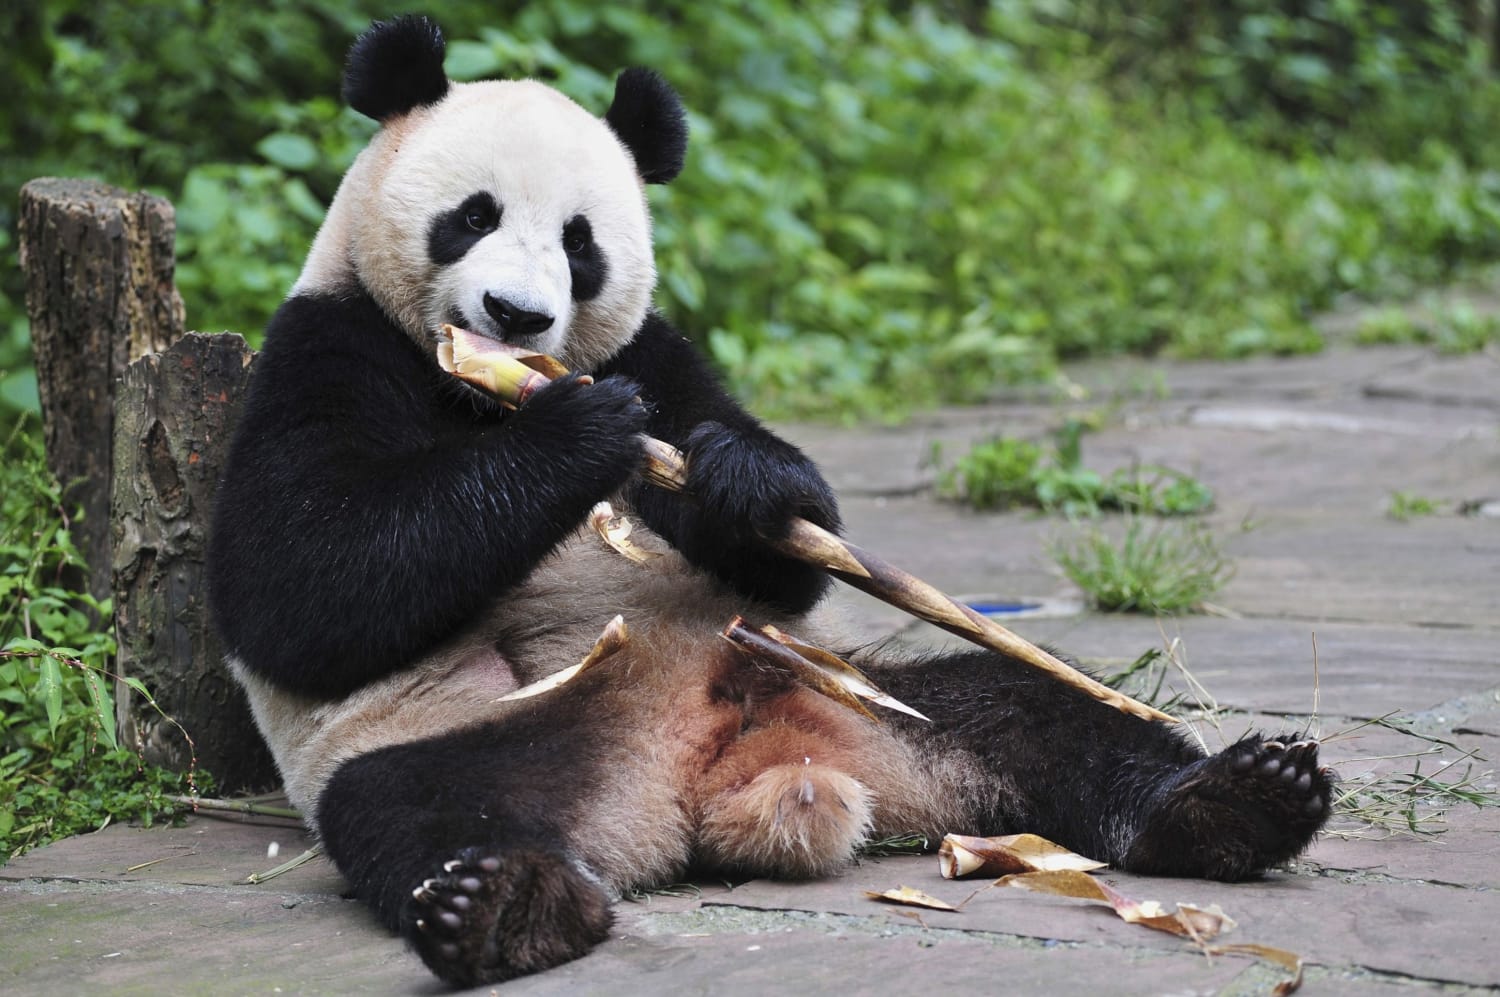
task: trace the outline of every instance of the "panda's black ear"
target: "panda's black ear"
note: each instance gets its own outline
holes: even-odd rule
[[[667,82],[655,72],[641,67],[624,70],[617,80],[614,98],[604,119],[633,155],[640,175],[646,182],[665,184],[676,178],[683,168],[688,137],[688,130],[684,108],[680,98]]]
[[[357,111],[381,122],[406,113],[417,107],[437,103],[447,94],[450,85],[443,68],[446,41],[437,25],[424,16],[407,15],[388,21],[377,21],[357,38],[349,52],[343,83],[343,96],[348,105]]]

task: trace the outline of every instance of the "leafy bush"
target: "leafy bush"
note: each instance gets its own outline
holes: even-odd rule
[[[186,777],[144,765],[134,752],[116,741],[112,678],[107,669],[116,648],[109,624],[110,606],[68,586],[84,569],[72,541],[59,487],[46,470],[38,442],[18,427],[6,442],[0,474],[0,692],[0,863],[29,847],[124,818],[149,823],[176,808],[162,797],[189,788]],[[197,786],[207,785],[206,774],[198,773]],[[126,679],[144,696],[138,681]]]
[[[1317,349],[1307,316],[1347,292],[1386,297],[1448,278],[1468,262],[1500,257],[1500,158],[1464,138],[1500,131],[1446,126],[1437,106],[1487,107],[1498,87],[1473,56],[1469,32],[1435,0],[1409,5],[1238,0],[1209,9],[1160,0],[1124,7],[1099,0],[945,7],[954,16],[844,1],[810,12],[787,0],[762,0],[729,8],[680,2],[597,5],[578,0],[496,5],[474,1],[444,6],[453,76],[539,75],[596,109],[606,105],[617,66],[654,64],[679,86],[693,114],[690,168],[676,185],[656,191],[663,307],[710,350],[742,393],[772,414],[893,415],[932,401],[979,398],[997,381],[1045,376],[1055,358],[1128,350],[1203,356]],[[0,167],[4,191],[37,172],[97,173],[122,184],[156,185],[179,206],[181,279],[192,326],[257,332],[289,284],[339,176],[372,128],[336,101],[340,57],[353,33],[383,8],[357,0],[221,5],[184,0],[142,8],[56,0],[12,9],[18,56],[1,69],[18,110],[0,114],[0,138],[21,154]],[[1300,134],[1287,120],[1332,128],[1364,106],[1420,103],[1433,127],[1389,144],[1399,163],[1366,156],[1347,142],[1343,158],[1269,151],[1216,113],[1227,109],[1242,123],[1275,113],[1277,134]],[[0,284],[0,406],[33,404],[15,274]],[[1433,100],[1427,86],[1464,90],[1464,101]]]
[[[847,1],[809,6],[778,0],[724,6],[674,0],[463,2],[443,5],[453,76],[537,75],[599,111],[620,66],[658,67],[685,95],[694,135],[686,174],[656,191],[662,307],[711,352],[741,393],[768,414],[895,418],[917,405],[980,398],[998,382],[1046,377],[1058,358],[1127,350],[1210,357],[1319,348],[1307,317],[1349,291],[1374,298],[1403,294],[1500,255],[1500,133],[1500,86],[1478,57],[1473,30],[1436,0],[1413,4],[1239,0],[1218,6],[1066,0],[914,6]],[[13,109],[0,113],[0,142],[17,151],[0,166],[0,219],[8,231],[15,189],[26,177],[52,171],[156,188],[181,208],[181,279],[192,327],[259,331],[285,291],[340,174],[371,128],[336,102],[341,58],[353,33],[387,8],[361,0],[226,5],[187,0],[141,6],[47,0],[10,11],[17,56],[0,67]],[[0,406],[29,401],[18,279],[10,272],[0,290]]]
[[[1496,142],[1500,140],[1500,100],[1490,71],[1500,39],[1476,0],[1225,0],[1210,4],[1185,4],[1177,0],[1140,0],[1126,5],[1107,0],[1066,0],[1034,7],[1043,23],[1071,33],[1081,48],[1102,59],[1107,77],[1120,87],[1191,91],[1201,103],[1244,124],[1260,140],[1280,146],[1352,145],[1385,158],[1410,159],[1433,139],[1459,151],[1471,162],[1495,162]]]

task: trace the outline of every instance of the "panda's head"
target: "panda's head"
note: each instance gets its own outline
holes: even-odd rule
[[[656,279],[643,183],[668,183],[682,168],[687,136],[681,100],[658,76],[648,70],[629,69],[618,78],[612,106],[601,120],[555,90],[535,81],[450,82],[443,71],[444,41],[437,27],[425,18],[405,17],[375,24],[350,49],[343,94],[352,108],[379,121],[382,127],[345,176],[294,291],[344,291],[357,281],[412,338],[430,350],[436,327],[447,321],[503,341],[555,355],[575,369],[591,370],[626,344],[645,318]]]

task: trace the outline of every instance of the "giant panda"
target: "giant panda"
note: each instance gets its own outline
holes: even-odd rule
[[[538,81],[449,82],[440,31],[423,17],[377,22],[350,49],[345,99],[381,127],[344,176],[295,286],[270,323],[218,492],[209,556],[213,616],[291,797],[357,895],[446,982],[468,986],[537,971],[580,956],[608,935],[613,897],[704,869],[742,876],[815,877],[839,870],[875,835],[1034,832],[1126,870],[1231,880],[1254,875],[1301,852],[1328,817],[1332,781],[1310,740],[1251,735],[1211,758],[1167,726],[1129,717],[993,652],[969,651],[908,660],[843,633],[820,604],[826,577],[767,548],[796,515],[837,531],[838,503],[812,461],[758,423],[727,395],[688,342],[650,308],[655,275],[644,184],[670,182],[683,167],[688,130],[679,97],[652,71],[624,71],[602,120]],[[876,723],[733,649],[717,633],[737,613],[842,652],[930,723],[892,713]],[[444,322],[559,357],[575,371],[511,411],[439,369],[433,332]],[[616,613],[630,629],[625,648],[566,684],[533,698],[501,698],[579,661]],[[679,445],[688,458],[690,499],[642,483],[642,433]],[[636,517],[644,564],[621,557],[582,526],[601,499]]]

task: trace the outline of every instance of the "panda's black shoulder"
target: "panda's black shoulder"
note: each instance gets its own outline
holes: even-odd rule
[[[620,374],[636,379],[665,398],[684,398],[707,395],[718,395],[723,389],[718,374],[695,344],[686,337],[668,320],[653,310],[647,316],[635,334],[625,346],[603,366],[601,375]]]
[[[366,292],[297,293],[284,301],[268,325],[251,388],[247,415],[275,421],[306,419],[337,421],[367,419],[380,413],[417,412],[431,409],[431,389],[437,373],[415,345]]]

